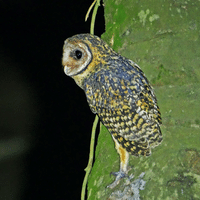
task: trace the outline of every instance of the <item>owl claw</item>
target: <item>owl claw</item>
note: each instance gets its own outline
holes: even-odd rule
[[[129,176],[125,173],[126,172],[120,171],[118,172],[111,172],[110,175],[112,174],[112,175],[116,176],[116,177],[115,181],[111,184],[106,187],[112,189],[117,186],[122,178],[127,177]]]

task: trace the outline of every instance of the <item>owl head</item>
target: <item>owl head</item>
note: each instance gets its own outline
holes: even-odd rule
[[[98,37],[93,35],[87,34],[79,34],[74,36],[73,36],[65,40],[63,48],[63,53],[62,64],[64,67],[64,71],[66,75],[70,76],[75,79],[76,82],[81,79],[81,80],[85,77],[86,77],[93,72],[102,64],[101,67],[106,61],[106,59],[110,53],[114,52],[105,42]],[[78,83],[77,84],[81,87]]]

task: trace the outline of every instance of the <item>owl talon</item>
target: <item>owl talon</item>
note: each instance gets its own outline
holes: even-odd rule
[[[117,186],[122,178],[127,177],[129,176],[125,173],[126,172],[120,171],[118,172],[111,172],[110,175],[112,174],[112,175],[116,176],[116,178],[114,182],[107,186],[107,188],[113,189],[113,188]]]
[[[119,177],[122,178],[129,176],[127,174],[121,171],[117,172],[112,172],[111,171],[110,176],[111,174],[117,177],[117,176],[121,176]]]

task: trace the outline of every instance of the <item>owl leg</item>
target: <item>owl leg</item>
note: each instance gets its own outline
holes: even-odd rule
[[[120,171],[118,172],[114,172],[110,173],[112,174],[117,177],[116,178],[115,181],[111,184],[106,187],[113,189],[111,188],[113,188],[118,185],[121,179],[128,176],[128,168],[129,154],[117,141],[113,136],[112,136],[115,143],[115,147],[120,156]]]

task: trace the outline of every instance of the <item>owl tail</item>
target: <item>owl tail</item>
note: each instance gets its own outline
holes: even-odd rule
[[[155,122],[152,126],[152,130],[151,134],[148,135],[147,139],[149,143],[149,145],[152,149],[153,148],[159,145],[162,141],[162,134],[160,128],[160,126]]]

